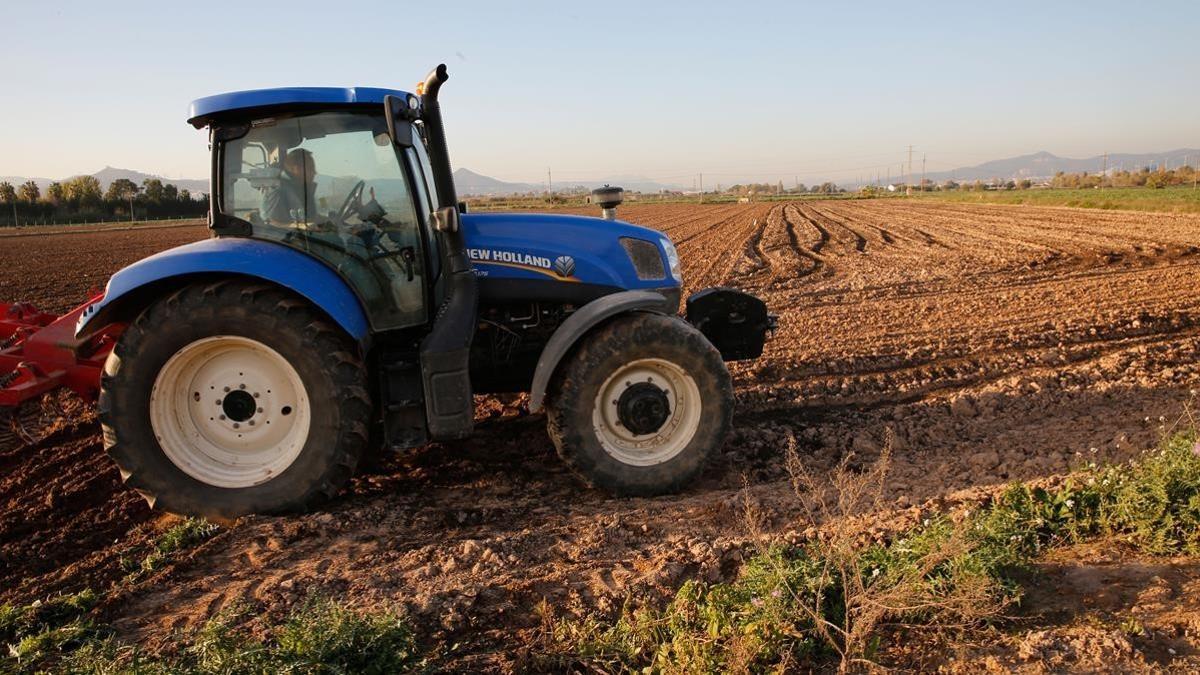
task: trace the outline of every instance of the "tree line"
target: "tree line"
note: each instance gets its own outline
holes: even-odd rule
[[[153,219],[180,217],[200,217],[208,211],[208,200],[205,194],[196,194],[156,178],[145,179],[140,186],[126,178],[115,179],[105,191],[95,176],[85,175],[51,183],[43,194],[37,183],[31,180],[15,186],[8,182],[0,182],[0,226],[27,225],[90,221]]]
[[[1173,169],[1158,167],[1141,167],[1133,171],[1123,170],[1111,170],[1105,173],[1076,172],[1070,173],[1059,171],[1050,179],[1037,183],[1029,179],[1008,179],[976,180],[971,182],[948,180],[939,183],[926,179],[913,186],[913,191],[975,191],[1020,190],[1042,187],[1069,189],[1084,189],[1133,187],[1162,188],[1174,186],[1200,186],[1200,169],[1185,165]],[[896,183],[896,191],[907,191],[907,185],[903,183]],[[865,192],[880,189],[872,186],[861,188]]]

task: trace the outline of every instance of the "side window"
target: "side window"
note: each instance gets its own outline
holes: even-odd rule
[[[428,154],[423,131],[423,127],[418,124],[413,124],[413,147],[419,161],[426,188],[431,198],[432,204],[432,209],[438,208],[441,203],[433,177],[433,173]]]
[[[424,258],[418,213],[401,158],[390,138],[381,115],[339,112],[309,115],[257,122],[244,137],[225,143],[221,201],[221,212],[251,224],[255,238],[271,239],[305,251],[335,267],[362,299],[374,329],[385,330],[424,323],[427,317]]]

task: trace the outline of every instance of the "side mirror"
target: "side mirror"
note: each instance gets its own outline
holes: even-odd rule
[[[435,229],[441,232],[458,232],[460,228],[459,214],[457,209],[453,207],[444,207],[433,212],[432,216],[434,221]]]
[[[416,98],[412,96],[412,101],[393,95],[385,95],[384,100],[385,116],[387,124],[387,129],[393,143],[403,147],[412,147],[412,120],[416,118],[418,112]]]

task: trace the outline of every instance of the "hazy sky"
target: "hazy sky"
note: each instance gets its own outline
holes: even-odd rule
[[[707,184],[747,179],[851,180],[900,165],[910,143],[933,171],[1041,150],[1072,157],[1114,152],[1155,152],[1200,144],[1200,87],[1197,80],[1200,2],[855,2],[609,2],[597,3],[293,1],[295,2],[5,2],[0,55],[0,174],[61,177],[110,165],[180,177],[207,176],[206,135],[184,124],[191,99],[223,91],[272,86],[380,86],[410,89],[433,65],[444,60],[452,73],[442,97],[454,165],[510,181],[541,181],[552,166],[556,183],[632,174],[686,185],[701,171]]]

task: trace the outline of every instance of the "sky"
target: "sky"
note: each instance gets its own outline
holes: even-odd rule
[[[273,2],[262,0],[183,2],[13,2],[4,7],[0,63],[0,174],[57,178],[113,166],[180,178],[204,178],[208,171],[207,135],[184,124],[191,99],[224,91],[281,86],[376,86],[409,89],[440,61],[452,74],[441,97],[453,164],[506,181],[541,182],[550,168],[556,183],[634,176],[688,186],[703,172],[705,183],[843,180],[897,170],[911,144],[933,172],[1041,150],[1072,157],[1200,146],[1200,91],[1196,78],[1200,2],[854,2],[602,2]]]

